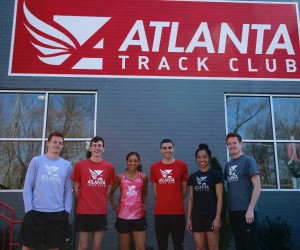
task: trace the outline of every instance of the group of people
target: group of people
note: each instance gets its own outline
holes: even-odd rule
[[[92,237],[92,250],[100,249],[104,231],[107,230],[107,206],[109,201],[117,216],[115,227],[118,233],[120,250],[129,250],[132,237],[137,250],[146,250],[146,232],[147,226],[146,215],[148,199],[148,177],[142,170],[140,155],[136,152],[127,153],[126,159],[127,167],[124,172],[116,176],[113,164],[103,159],[102,154],[105,150],[103,138],[96,136],[91,141],[87,155],[87,159],[79,161],[72,170],[71,163],[59,157],[63,146],[64,138],[60,132],[54,132],[48,136],[47,147],[47,153],[33,158],[30,163],[26,175],[23,194],[25,209],[25,215],[19,236],[19,241],[25,250],[33,249],[42,241],[48,249],[58,249],[64,245],[66,236],[69,226],[68,218],[72,208],[72,189],[76,198],[77,204],[76,208],[75,229],[79,236],[78,243],[78,250],[88,249],[90,233]],[[150,172],[150,180],[155,198],[154,217],[156,239],[159,250],[168,250],[169,234],[175,250],[183,249],[185,230],[192,234],[195,242],[195,249],[200,250],[205,249],[214,250],[219,248],[219,232],[222,226],[221,213],[222,209],[223,177],[221,173],[214,169],[210,162],[212,154],[207,144],[200,144],[195,153],[195,158],[200,170],[189,176],[187,164],[180,160],[174,158],[175,147],[172,139],[163,139],[160,144],[161,160],[151,165]],[[224,166],[224,179],[227,183],[229,200],[228,211],[228,219],[231,225],[237,250],[260,250],[259,244],[257,222],[257,210],[256,206],[261,190],[258,166],[253,158],[242,153],[242,137],[235,133],[229,133],[226,138],[226,144],[232,159]],[[187,219],[185,213],[184,199],[188,191]],[[119,187],[119,198],[115,199],[116,191]]]

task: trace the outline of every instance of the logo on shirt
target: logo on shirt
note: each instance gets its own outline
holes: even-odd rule
[[[127,190],[126,195],[129,196],[137,196],[137,191],[135,191],[136,186],[131,186],[127,185],[128,192]]]
[[[41,181],[48,182],[57,183],[61,183],[61,179],[58,173],[59,169],[59,167],[55,166],[48,166],[45,162],[45,165],[46,173],[48,173],[41,176]]]
[[[161,170],[160,168],[160,171],[162,176],[163,177],[159,179],[159,184],[171,184],[175,183],[175,179],[172,176],[172,171],[174,170]]]
[[[103,180],[102,176],[103,170],[91,170],[89,167],[89,171],[91,175],[91,179],[88,180],[87,185],[90,186],[105,186],[105,180]]]
[[[198,186],[196,186],[194,187],[194,191],[209,191],[209,187],[206,182],[207,178],[207,176],[201,177],[197,177],[196,175],[196,179]]]
[[[236,173],[236,170],[238,165],[232,165],[234,166],[229,166],[229,172],[227,180],[229,182],[234,182],[238,181],[238,177]]]

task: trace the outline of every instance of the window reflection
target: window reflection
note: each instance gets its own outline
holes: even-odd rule
[[[293,138],[300,139],[300,98],[291,98],[283,97],[285,98],[279,97],[274,97],[273,100],[274,113],[275,127],[277,139],[288,139]]]
[[[261,182],[262,188],[267,189],[272,189],[277,188],[276,169],[273,143],[244,143],[243,150],[247,155],[254,157],[259,167],[260,172]]]
[[[0,92],[0,189],[23,189],[26,172],[31,159],[35,156],[41,155],[42,151],[42,146],[50,133],[56,130],[60,131],[64,134],[65,142],[61,156],[73,163],[86,158],[86,143],[85,138],[91,138],[94,136],[95,98],[95,93],[49,93],[45,92],[37,93],[16,93]],[[46,121],[46,128],[44,128],[44,121]],[[47,147],[44,145],[45,152]],[[44,135],[42,131],[46,131]],[[47,110],[47,115],[44,111]]]
[[[49,94],[48,112],[47,119],[47,135],[53,131],[57,130],[62,132],[65,137],[76,138],[88,138],[93,137],[94,133],[94,125],[95,103],[95,95],[85,94]]]
[[[76,162],[77,162],[80,160],[86,159],[87,148],[89,145],[90,141],[64,141],[64,143],[60,156],[65,159],[71,162],[72,166],[74,167]],[[45,154],[47,151],[47,147],[45,143]]]
[[[37,155],[40,155],[41,149],[41,142],[37,142],[5,141],[0,141],[0,153],[1,151],[0,158],[0,183],[2,188],[11,189],[22,189],[24,185],[25,176],[29,164],[32,158]]]
[[[240,134],[243,138],[252,139],[272,139],[272,134],[271,113],[269,99],[268,97],[253,97],[231,96],[227,96],[226,102],[227,106],[227,115],[228,131],[232,132],[236,132]]]
[[[300,189],[300,163],[299,156],[300,158],[299,149],[299,143],[294,142],[291,142],[287,143],[279,143],[277,144],[278,154],[279,174],[280,178],[280,182],[281,188],[290,189]]]
[[[300,142],[300,97],[274,96],[240,96],[226,95],[227,115],[227,122],[228,132],[236,132],[240,134],[247,143],[244,143],[244,151],[255,158],[260,168],[262,185],[263,189],[300,189],[300,156],[299,152]],[[275,155],[278,156],[275,162]],[[270,104],[272,102],[272,111]],[[275,131],[276,136],[272,134]]]
[[[44,96],[41,94],[34,94],[12,93],[0,93],[0,137],[5,138],[35,138],[42,137],[43,129],[43,123],[45,104],[44,100],[39,99],[39,96]]]

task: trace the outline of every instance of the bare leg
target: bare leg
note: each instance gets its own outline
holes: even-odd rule
[[[92,234],[92,250],[99,250],[101,249],[101,245],[104,233],[104,231],[93,231]]]
[[[219,232],[206,232],[207,238],[209,249],[210,250],[218,250],[219,248]]]
[[[119,234],[119,238],[120,250],[129,250],[130,248],[131,233],[119,233],[118,236]]]
[[[195,245],[196,250],[207,250],[206,233],[202,232],[193,232],[193,234]]]
[[[31,250],[33,249],[28,247],[24,246],[23,245],[22,250]]]
[[[78,246],[78,250],[87,250],[88,248],[88,242],[89,236],[89,232],[79,232],[79,239]]]
[[[135,246],[136,250],[145,250],[146,248],[146,231],[134,231],[133,233],[133,237],[135,242]]]

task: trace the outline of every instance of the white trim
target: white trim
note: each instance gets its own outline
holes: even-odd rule
[[[89,78],[113,78],[121,79],[119,78],[130,79],[161,79],[182,80],[221,80],[248,81],[252,80],[259,81],[300,81],[300,78],[260,78],[232,77],[203,77],[199,76],[199,77],[177,76],[150,76],[142,75],[144,76],[126,75],[95,75],[89,74],[91,75],[81,74],[31,74],[17,73],[13,73],[9,72],[7,76],[23,76],[32,77],[30,76],[39,77],[62,77]]]
[[[279,4],[283,5],[288,4],[297,4],[293,2],[275,2],[257,1],[236,1],[218,0],[160,0],[162,1],[179,2],[214,2],[219,3],[217,2],[224,3],[224,2],[233,3],[244,4],[244,3],[248,4],[252,4],[256,3],[261,4]]]

